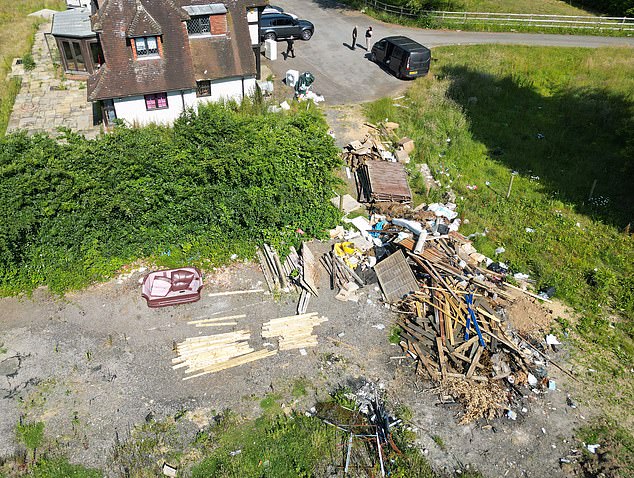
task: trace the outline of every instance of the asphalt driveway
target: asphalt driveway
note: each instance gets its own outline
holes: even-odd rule
[[[356,103],[375,99],[398,92],[407,87],[408,83],[397,79],[383,71],[379,66],[369,61],[367,52],[361,47],[350,49],[352,28],[357,24],[359,32],[358,42],[363,44],[363,36],[368,25],[373,25],[374,41],[388,35],[404,34],[429,47],[444,45],[477,44],[516,44],[521,45],[582,47],[625,46],[634,47],[634,38],[539,34],[467,32],[420,29],[382,23],[361,13],[349,9],[329,0],[271,0],[272,4],[278,5],[304,19],[310,20],[315,26],[315,35],[309,42],[295,41],[296,58],[284,60],[285,42],[278,42],[278,61],[266,62],[278,78],[284,78],[286,70],[310,71],[315,75],[316,81],[313,89],[324,96],[328,104]]]

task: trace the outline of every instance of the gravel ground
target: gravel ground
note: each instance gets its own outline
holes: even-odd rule
[[[305,377],[318,392],[307,399],[311,400],[337,386],[371,380],[383,384],[393,399],[410,407],[414,413],[413,425],[419,433],[419,443],[436,468],[451,470],[470,463],[489,476],[563,476],[558,459],[570,452],[572,430],[583,421],[582,410],[566,407],[564,391],[526,398],[527,412],[514,421],[503,418],[490,422],[464,426],[457,423],[458,408],[439,405],[437,395],[415,380],[407,360],[389,358],[402,355],[401,349],[388,343],[391,314],[382,306],[376,284],[362,288],[359,303],[336,301],[324,274],[319,297],[312,300],[308,309],[329,317],[329,321],[315,328],[320,344],[303,356],[296,351],[284,351],[271,358],[183,382],[183,371],[170,369],[174,342],[210,331],[185,324],[191,318],[246,314],[237,327],[252,331],[251,345],[261,349],[260,326],[266,320],[295,313],[296,297],[288,295],[276,300],[268,292],[209,298],[208,293],[265,287],[258,265],[238,263],[207,275],[201,302],[156,310],[147,308],[140,294],[140,271],[62,298],[53,298],[42,288],[30,298],[6,298],[0,300],[0,339],[6,352],[0,356],[0,456],[11,456],[16,450],[13,430],[21,415],[46,422],[46,434],[76,462],[106,468],[116,435],[124,434],[134,425],[143,422],[148,414],[160,419],[184,410],[192,411],[191,434],[217,411],[228,408],[251,417],[259,414],[259,400],[245,400],[250,396],[262,396],[292,382],[295,378]],[[327,251],[329,244],[317,243],[314,248],[319,253]],[[560,388],[569,387],[563,379],[555,377]],[[445,445],[441,448],[432,437],[440,438]],[[230,330],[213,329],[212,334]]]

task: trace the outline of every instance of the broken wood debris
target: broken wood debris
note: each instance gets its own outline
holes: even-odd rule
[[[279,337],[279,350],[301,349],[318,345],[317,336],[312,334],[314,327],[328,320],[326,317],[317,315],[317,313],[304,314],[284,317],[273,319],[265,323],[262,328],[262,338],[272,338]]]
[[[335,252],[334,249],[323,255],[319,260],[330,277],[330,290],[338,289],[339,291],[337,298],[342,301],[353,300],[357,299],[354,292],[365,285],[361,277],[344,262]]]
[[[393,201],[407,203],[412,201],[412,194],[407,181],[407,173],[402,165],[410,161],[409,153],[413,151],[413,141],[408,138],[399,139],[394,132],[398,125],[398,123],[388,123],[377,125],[366,124],[374,129],[361,139],[353,141],[343,148],[342,158],[347,164],[350,170],[355,173],[358,200],[362,202]]]

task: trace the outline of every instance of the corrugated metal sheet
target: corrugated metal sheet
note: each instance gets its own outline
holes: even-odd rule
[[[228,12],[224,4],[220,3],[213,3],[215,4],[199,5],[190,5],[181,7],[191,16],[199,16],[206,15],[223,14]]]
[[[410,267],[405,258],[405,257],[400,249],[373,267],[387,302],[394,303],[398,301],[406,295],[412,292],[419,290],[419,286]]]
[[[55,36],[65,37],[82,38],[94,37],[97,35],[91,30],[90,15],[90,10],[86,8],[68,10],[56,13],[53,17],[53,21],[51,33]]]

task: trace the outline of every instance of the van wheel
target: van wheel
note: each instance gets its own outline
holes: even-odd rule
[[[276,34],[272,32],[268,32],[270,33],[266,33],[264,37],[266,41],[267,40],[276,40]]]
[[[313,32],[309,30],[305,30],[301,32],[301,39],[305,41],[309,41],[312,36]]]

